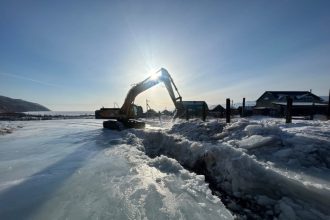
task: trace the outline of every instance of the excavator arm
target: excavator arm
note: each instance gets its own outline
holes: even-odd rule
[[[129,91],[121,108],[101,108],[100,110],[96,110],[95,115],[96,118],[106,118],[111,120],[103,121],[103,127],[105,128],[121,130],[125,128],[142,128],[146,125],[144,122],[133,119],[135,117],[133,109],[133,104],[135,99],[139,94],[156,85],[163,82],[167,90],[176,109],[175,117],[179,117],[181,118],[187,115],[187,104],[196,105],[196,102],[183,102],[180,94],[172,78],[166,69],[162,68],[153,75],[149,77],[143,81],[133,86]]]
[[[132,106],[136,97],[141,93],[154,86],[158,84],[159,83],[163,82],[175,106],[177,111],[181,111],[183,107],[182,102],[182,98],[179,93],[177,88],[172,78],[166,69],[162,68],[159,70],[153,75],[149,77],[143,81],[137,84],[130,89],[120,110],[120,115],[125,118],[127,118],[125,119],[132,118],[131,112],[132,114]],[[174,87],[178,95],[176,98],[173,88]]]

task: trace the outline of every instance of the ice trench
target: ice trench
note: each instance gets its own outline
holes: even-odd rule
[[[133,130],[127,133],[126,138],[127,142],[138,144],[140,149],[144,151],[146,155],[152,158],[163,155],[176,160],[185,168],[197,174],[204,175],[207,182],[213,194],[219,197],[227,208],[240,219],[272,219],[276,217],[280,219],[290,219],[294,218],[303,219],[328,219],[330,215],[328,208],[328,204],[330,204],[330,194],[329,190],[321,190],[314,186],[308,186],[277,171],[272,169],[263,163],[256,160],[253,155],[249,155],[227,144],[221,143],[216,144],[212,143],[191,141],[181,136],[173,135],[167,132],[149,131],[141,131]]]

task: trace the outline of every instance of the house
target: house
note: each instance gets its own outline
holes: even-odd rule
[[[209,116],[218,118],[226,116],[225,115],[225,108],[219,104],[218,105],[214,105],[210,106],[210,111],[209,109],[208,114]]]
[[[267,115],[274,116],[282,116],[285,114],[287,99],[287,97],[291,97],[293,101],[293,115],[303,115],[322,114],[326,112],[327,104],[318,96],[308,91],[266,91],[262,96],[257,99],[255,108],[254,109],[254,113],[257,114]]]

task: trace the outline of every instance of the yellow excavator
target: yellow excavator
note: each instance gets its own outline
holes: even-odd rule
[[[183,102],[180,94],[172,78],[166,69],[162,68],[141,82],[133,86],[129,91],[121,108],[102,108],[95,111],[95,118],[100,119],[111,119],[103,122],[103,127],[106,128],[118,130],[122,130],[126,128],[145,128],[145,123],[136,119],[136,107],[134,103],[135,98],[141,93],[159,83],[163,82],[174,104],[175,108],[175,113],[174,118],[187,118],[189,108],[192,104],[196,106],[201,110],[203,119],[205,120],[206,114],[207,104],[203,101],[193,101]],[[177,97],[174,92],[173,86],[177,94]]]

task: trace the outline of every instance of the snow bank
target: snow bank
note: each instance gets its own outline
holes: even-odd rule
[[[222,132],[225,125],[221,123],[217,123],[217,121],[204,122],[200,120],[196,119],[195,119],[188,122],[183,120],[177,120],[177,123],[172,126],[168,133],[171,134],[179,134],[190,139],[191,140],[206,141],[217,140],[218,138],[216,135]]]
[[[177,219],[185,216],[190,219],[233,219],[232,215],[224,206],[218,197],[214,196],[205,181],[205,177],[188,171],[181,166],[177,160],[162,155],[151,158],[140,151],[138,145],[141,144],[141,140],[131,133],[128,133],[125,140],[128,142],[119,144],[115,149],[115,154],[113,149],[107,151],[109,155],[119,154],[117,156],[125,156],[131,165],[132,178],[128,179],[130,189],[123,195],[133,206],[139,208],[141,213],[152,219]],[[152,206],[154,210],[159,207],[160,212],[156,213],[151,218],[148,208]],[[158,195],[160,202],[150,198],[150,193],[154,197]],[[194,205],[197,201],[198,206]]]
[[[276,217],[280,219],[329,219],[330,215],[328,208],[330,201],[329,168],[330,138],[318,133],[325,133],[329,131],[330,126],[329,122],[317,122],[301,121],[295,124],[287,125],[280,121],[271,119],[257,120],[239,119],[228,126],[221,122],[213,121],[209,122],[193,121],[176,124],[167,132],[141,131],[131,131],[134,135],[140,149],[153,158],[161,155],[165,155],[178,161],[182,166],[202,173],[215,184],[222,194],[229,194],[233,202],[227,202],[227,206],[240,215],[254,218],[269,219]],[[313,128],[314,132],[309,135],[305,135],[309,128]],[[315,127],[315,123],[323,124],[319,128]],[[169,170],[176,170],[176,167],[168,166]],[[312,175],[316,173],[316,177]]]

